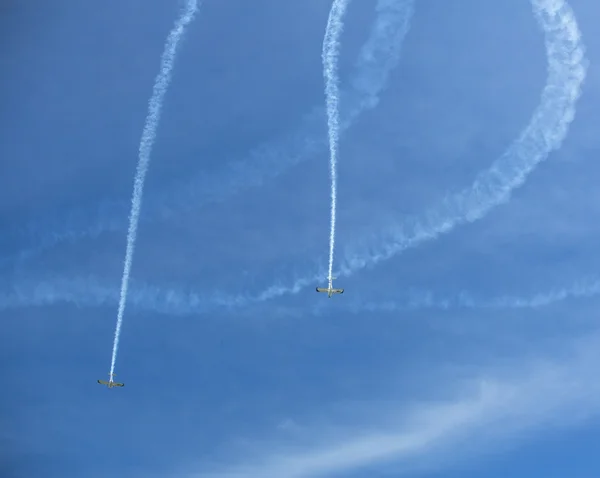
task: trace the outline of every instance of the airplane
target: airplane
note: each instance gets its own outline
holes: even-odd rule
[[[109,374],[111,380],[107,381],[103,380],[98,380],[96,381],[100,384],[105,385],[109,388],[118,387],[123,387],[124,383],[113,382],[113,377],[117,374]]]
[[[328,298],[331,298],[333,294],[340,294],[344,293],[344,289],[334,289],[332,283],[333,279],[336,279],[336,277],[332,277],[329,279],[329,283],[327,288],[323,288],[317,287],[316,290],[318,292],[325,292],[328,294]]]

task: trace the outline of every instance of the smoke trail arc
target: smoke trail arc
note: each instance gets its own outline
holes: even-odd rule
[[[402,45],[409,30],[414,11],[414,0],[378,0],[375,7],[376,17],[368,39],[361,48],[354,66],[356,70],[350,80],[352,87],[342,92],[340,132],[351,127],[363,110],[376,107],[379,101],[379,94],[385,87],[391,71],[399,63]],[[30,306],[45,306],[64,301],[78,306],[103,307],[119,303],[119,290],[92,277],[71,278],[54,276],[50,282],[44,279],[11,281],[4,293],[0,293],[0,309]],[[204,298],[192,292],[186,293],[179,290],[142,285],[128,292],[127,302],[139,310],[153,310],[159,312],[179,314],[198,313],[206,310]],[[32,256],[65,240],[74,241],[84,238],[88,233],[98,235],[109,226],[112,231],[120,229],[116,212],[118,204],[114,204],[112,209],[104,211],[101,219],[92,229],[77,231],[75,220],[70,221],[67,235],[57,232],[47,236],[45,242],[23,252],[21,259]],[[264,174],[268,174],[280,164],[284,143],[275,142],[252,152],[248,157],[253,164],[259,163],[261,169],[268,164]],[[321,139],[308,140],[305,134],[293,134],[292,154],[288,153],[285,161],[294,164],[304,160],[303,156],[314,149]],[[322,124],[323,115],[321,110],[315,110],[304,120],[304,129],[313,130],[309,125]],[[210,303],[225,306],[231,303],[231,297],[216,293]],[[184,191],[181,199],[203,200],[193,195],[191,191]],[[245,171],[241,162],[238,169]]]
[[[342,268],[342,275],[349,275],[368,266],[374,265],[424,241],[436,238],[460,225],[474,222],[482,218],[495,207],[509,201],[512,191],[524,184],[528,176],[554,150],[560,148],[575,114],[575,105],[581,94],[581,88],[587,73],[588,62],[584,55],[585,49],[574,13],[565,0],[532,0],[533,13],[544,32],[548,63],[547,81],[541,96],[541,101],[530,121],[519,136],[502,156],[495,161],[489,169],[480,173],[470,187],[448,197],[437,207],[426,212],[422,218],[415,218],[391,225],[386,235],[394,239],[382,245],[372,245],[368,254],[361,253],[347,258]]]
[[[386,231],[380,231],[379,238],[375,243],[363,246],[354,253],[347,253],[338,275],[349,276],[369,266],[373,266],[425,241],[435,239],[459,226],[476,221],[484,217],[495,207],[508,201],[513,191],[522,185],[539,164],[547,158],[550,152],[560,147],[575,116],[575,105],[581,94],[581,88],[586,76],[588,61],[585,57],[585,49],[574,13],[566,0],[531,0],[534,15],[544,33],[548,66],[547,81],[541,95],[541,100],[530,121],[505,153],[496,160],[490,168],[480,173],[471,186],[450,196],[420,217],[406,219],[390,225]],[[255,296],[243,295],[230,297],[230,301],[239,305],[267,300],[287,294],[295,294],[316,281],[323,275],[318,270],[287,285],[273,284]],[[386,241],[380,237],[391,238]]]
[[[548,66],[547,81],[541,96],[541,101],[530,122],[506,153],[496,160],[490,169],[480,174],[470,188],[452,196],[438,208],[432,210],[413,226],[413,235],[407,235],[400,222],[394,231],[396,240],[379,247],[379,252],[364,251],[347,260],[345,273],[351,274],[370,264],[385,260],[400,251],[428,239],[434,239],[461,224],[482,218],[494,207],[509,199],[512,191],[521,185],[540,162],[546,159],[550,151],[559,147],[566,136],[569,125],[575,116],[575,108],[587,70],[587,61],[580,31],[574,13],[565,0],[532,0],[534,12],[544,32]],[[288,286],[275,284],[254,297],[247,294],[229,295],[218,291],[207,296],[196,293],[145,287],[135,291],[135,304],[142,309],[178,313],[197,313],[221,306],[236,307],[271,299],[290,293],[297,293],[322,276],[322,272],[311,275],[306,275]],[[64,301],[92,306],[113,303],[116,291],[96,282],[83,279],[59,279],[50,281],[12,284],[9,292],[0,297],[0,307],[17,307],[31,305],[47,305]],[[583,295],[595,293],[597,285],[591,285],[589,291],[578,292]]]
[[[262,186],[267,180],[272,180],[287,169],[299,164],[328,146],[323,138],[323,121],[327,112],[320,106],[313,108],[300,122],[300,126],[296,130],[258,146],[242,158],[225,161],[231,166],[223,173],[205,171],[158,194],[144,198],[144,211],[162,211],[164,214],[140,215],[140,221],[154,222],[168,217],[170,211],[180,211],[226,200],[230,196],[250,188]],[[402,43],[407,32],[414,8],[414,0],[378,0],[376,6],[377,17],[365,44],[361,47],[349,80],[350,86],[340,90],[340,135],[347,131],[363,113],[377,106],[380,94],[385,88],[391,72],[399,62]],[[87,238],[96,240],[102,233],[126,230],[128,226],[125,212],[131,205],[124,201],[106,200],[94,211],[84,208],[72,211],[64,218],[52,218],[30,224],[9,234],[22,243],[24,237],[35,238],[35,244],[0,258],[0,269],[10,264],[27,261],[62,243],[73,243]]]
[[[139,158],[134,183],[125,257],[120,292],[116,326],[114,336],[110,372],[111,378],[115,368],[121,330],[127,297],[131,269],[135,247],[139,217],[142,204],[144,183],[149,164],[151,152],[155,139],[164,97],[171,79],[171,75],[178,46],[187,26],[193,19],[198,9],[198,0],[189,0],[184,10],[168,36],[161,59],[160,71],[155,80],[153,92],[148,105],[148,111],[139,147]]]

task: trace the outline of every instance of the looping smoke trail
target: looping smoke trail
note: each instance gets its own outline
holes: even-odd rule
[[[327,110],[330,158],[331,199],[330,214],[329,257],[328,278],[330,286],[332,279],[335,239],[337,184],[337,173],[336,169],[337,163],[339,136],[339,95],[338,60],[340,43],[339,39],[343,30],[343,17],[350,0],[334,0],[329,15],[322,51],[323,72],[326,85],[325,89]]]
[[[326,113],[322,106],[313,108],[301,121],[298,129],[259,146],[240,159],[225,161],[230,165],[225,172],[203,171],[198,175],[158,194],[144,199],[145,211],[151,210],[154,214],[140,214],[140,221],[154,222],[172,217],[172,211],[179,213],[186,212],[206,204],[223,201],[230,195],[252,187],[259,187],[291,167],[300,163],[327,146],[322,139],[323,119]],[[413,8],[413,0],[378,0],[375,8],[378,16],[367,41],[361,48],[349,81],[351,87],[341,91],[340,126],[340,135],[350,128],[364,111],[375,108],[379,101],[379,95],[386,86],[390,73],[399,61],[402,41],[407,32]],[[0,268],[13,263],[24,262],[64,242],[74,243],[85,238],[96,239],[104,232],[115,232],[127,228],[128,224],[124,212],[131,206],[124,202],[113,200],[102,203],[95,212],[84,207],[70,212],[66,217],[46,219],[40,222],[34,222],[7,235],[23,243],[22,236],[27,236],[34,239],[35,244],[16,253],[0,257]]]
[[[410,290],[403,298],[373,302],[364,301],[359,297],[340,302],[338,306],[352,313],[373,312],[403,312],[412,310],[431,309],[449,310],[454,308],[465,309],[536,309],[548,306],[562,301],[591,298],[600,296],[600,277],[590,277],[578,281],[568,287],[556,288],[543,292],[537,293],[530,297],[504,296],[493,298],[478,298],[466,292],[462,292],[452,297],[437,296],[429,291]],[[38,307],[49,306],[59,302],[66,302],[81,307],[109,307],[119,302],[119,294],[116,288],[101,282],[93,277],[66,279],[62,278],[45,281],[27,281],[14,284],[9,294],[0,294],[0,309],[14,309],[22,307]],[[204,297],[194,292],[186,292],[181,288],[170,288],[154,286],[147,284],[135,284],[130,286],[128,293],[128,303],[136,310],[162,314],[184,316],[202,314],[210,311],[215,304],[226,308],[238,305],[225,298],[217,298],[212,302],[206,301]],[[310,312],[316,315],[326,312],[320,301]]]
[[[432,239],[467,221],[474,221],[482,217],[495,206],[508,199],[513,189],[522,185],[526,178],[551,150],[559,147],[567,134],[568,127],[574,116],[576,102],[580,95],[580,89],[586,75],[587,64],[580,32],[573,12],[565,0],[532,0],[534,11],[545,33],[548,59],[548,79],[542,94],[541,103],[536,110],[530,123],[509,150],[495,162],[489,170],[479,175],[472,187],[450,198],[446,203],[455,205],[451,215],[445,216],[438,211],[430,214],[415,229],[419,234],[388,245],[386,254],[363,255],[363,259],[352,261],[347,272],[351,273],[392,256],[400,250],[427,239]],[[323,275],[317,274],[295,281],[292,286],[272,285],[257,296],[214,294],[209,298],[193,293],[188,294],[156,288],[145,288],[134,293],[135,305],[142,309],[180,314],[197,313],[215,306],[236,307],[277,297],[287,293],[295,293]],[[62,301],[91,306],[112,303],[116,294],[114,289],[83,280],[55,280],[45,283],[14,285],[12,292],[0,297],[0,307],[5,308],[32,305],[47,305]],[[592,295],[600,290],[600,284],[592,282],[573,291],[558,291],[556,299],[567,295]],[[534,301],[539,304],[555,299],[550,296]],[[501,300],[507,307],[509,302]]]
[[[541,101],[529,123],[508,150],[492,164],[491,168],[479,174],[471,186],[456,194],[449,196],[437,207],[430,210],[422,218],[412,218],[393,225],[379,236],[393,238],[387,242],[364,246],[356,253],[347,255],[339,274],[346,276],[390,258],[406,249],[449,232],[460,225],[481,219],[495,207],[509,200],[513,190],[523,185],[528,176],[551,152],[561,146],[575,114],[575,105],[581,93],[581,86],[586,76],[588,62],[584,55],[584,47],[574,13],[565,0],[531,0],[535,17],[544,32],[548,66],[547,81],[541,96]],[[231,297],[231,303],[259,302],[286,294],[295,294],[320,277],[318,272],[295,281],[292,285],[272,285],[256,296]]]
[[[374,108],[378,103],[380,93],[385,86],[391,71],[399,62],[402,44],[410,28],[410,22],[414,12],[414,0],[378,0],[375,8],[377,16],[368,39],[361,49],[355,66],[359,71],[351,78],[352,87],[343,98],[341,109],[346,111],[340,129],[349,128],[364,108]],[[100,283],[92,277],[68,278],[55,276],[48,282],[42,279],[11,281],[6,292],[0,294],[0,309],[49,305],[59,302],[66,302],[82,306],[111,306],[119,302],[119,292],[116,288]],[[244,296],[232,297],[219,292],[212,294],[210,300],[192,292],[188,294],[162,287],[143,287],[128,293],[128,302],[140,310],[152,310],[165,313],[186,314],[200,313],[215,306],[234,307],[256,300]],[[268,155],[270,165],[272,156],[280,160],[282,145],[269,147],[263,153]],[[261,294],[261,301],[280,295],[276,285]],[[321,124],[322,115],[315,112],[311,117],[311,123]],[[294,163],[300,161],[302,155],[298,152],[293,158]],[[117,227],[115,215],[111,210],[111,222]],[[96,230],[100,232],[105,224],[99,223]],[[313,281],[323,278],[322,270]],[[80,233],[70,232],[82,237],[86,234],[84,230]],[[55,243],[65,239],[58,234]],[[256,153],[256,161],[264,162]],[[73,223],[69,230],[76,231]]]
[[[135,179],[130,212],[126,251],[120,293],[110,372],[112,378],[115,367],[121,329],[127,296],[131,268],[137,233],[138,221],[142,203],[144,182],[149,164],[151,152],[155,139],[164,97],[171,79],[171,73],[174,63],[177,48],[187,26],[193,19],[198,9],[198,0],[189,0],[186,5],[180,17],[176,22],[167,39],[161,59],[160,71],[156,78],[149,104],[148,112],[139,147],[139,157]]]
[[[393,225],[387,233],[394,239],[386,244],[367,248],[375,252],[356,254],[346,260],[341,275],[349,275],[365,267],[374,265],[424,241],[436,238],[460,225],[473,222],[482,218],[495,207],[508,201],[513,190],[523,185],[529,174],[543,161],[547,158],[550,152],[559,148],[567,134],[569,125],[575,117],[575,104],[581,93],[581,86],[586,76],[588,62],[584,55],[584,47],[574,13],[565,0],[532,0],[533,13],[545,34],[545,42],[548,60],[548,73],[547,82],[541,96],[541,102],[529,123],[517,139],[501,157],[494,162],[491,168],[478,175],[471,187],[446,198],[439,207],[429,210],[422,219],[406,220],[402,223]]]

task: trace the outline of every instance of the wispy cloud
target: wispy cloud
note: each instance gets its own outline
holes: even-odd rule
[[[370,423],[355,423],[332,435],[328,424],[312,429],[309,434],[317,443],[306,447],[285,443],[265,445],[262,453],[256,454],[246,464],[236,464],[207,472],[189,474],[189,478],[280,477],[297,478],[331,476],[373,465],[391,464],[404,467],[425,466],[421,458],[427,457],[426,466],[438,467],[447,464],[450,455],[455,459],[465,458],[509,439],[513,445],[524,433],[542,426],[562,427],[575,424],[597,413],[600,408],[600,384],[596,378],[596,372],[600,359],[600,335],[589,339],[580,339],[571,344],[563,361],[555,359],[539,359],[524,364],[519,362],[491,371],[482,371],[480,375],[462,384],[462,392],[453,398],[412,405],[398,404],[383,412],[369,412],[373,419]],[[374,429],[372,423],[388,423],[385,427]],[[326,429],[329,439],[320,439]],[[465,439],[470,444],[464,448]],[[246,460],[237,458],[238,463]]]

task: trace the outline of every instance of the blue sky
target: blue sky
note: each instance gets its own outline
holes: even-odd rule
[[[421,476],[438,478],[546,476],[597,477],[600,464],[592,444],[600,438],[599,331],[600,260],[595,252],[600,229],[594,159],[599,143],[594,126],[600,101],[600,74],[596,65],[600,42],[594,30],[600,7],[590,0],[535,0],[543,15],[536,17],[529,2],[400,0],[352,1],[347,13],[340,54],[342,135],[340,143],[336,269],[345,294],[328,300],[313,291],[326,280],[329,215],[328,154],[321,49],[330,2],[204,1],[180,44],[148,172],[116,371],[126,388],[108,391],[95,383],[108,373],[123,262],[131,190],[148,103],[166,37],[180,13],[182,2],[130,0],[93,5],[67,0],[54,6],[40,1],[3,6],[2,77],[0,207],[0,304],[5,324],[0,347],[6,388],[0,420],[2,476],[101,477],[117,473],[125,477],[326,477]]]

